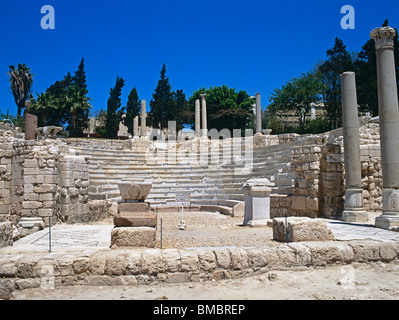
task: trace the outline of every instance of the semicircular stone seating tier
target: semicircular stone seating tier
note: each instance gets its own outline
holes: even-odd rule
[[[272,193],[277,194],[291,194],[295,176],[290,170],[291,149],[295,146],[304,144],[309,139],[305,137],[288,143],[256,148],[246,157],[243,144],[240,161],[231,161],[227,163],[212,164],[211,159],[201,163],[199,154],[191,154],[189,158],[176,156],[176,161],[173,163],[146,156],[141,152],[129,150],[99,149],[92,147],[73,147],[76,155],[82,155],[89,158],[89,196],[91,200],[108,199],[120,200],[120,193],[117,184],[124,180],[140,182],[152,181],[152,188],[146,200],[151,203],[151,207],[174,205],[176,193],[185,192],[191,192],[191,205],[216,205],[233,207],[240,202],[244,201],[244,195],[242,191],[242,185],[250,178],[266,178],[275,183]],[[245,163],[246,158],[252,158],[252,161]],[[223,158],[221,149],[219,159]]]

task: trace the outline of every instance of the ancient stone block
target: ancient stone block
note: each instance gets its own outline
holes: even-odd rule
[[[114,217],[114,225],[118,227],[154,227],[157,225],[157,221],[156,214],[153,212],[149,211],[147,212],[123,212],[116,214],[118,215]]]
[[[10,222],[1,222],[0,225],[0,247],[10,246],[13,244],[13,240],[12,238],[13,234],[13,230],[12,225]]]
[[[142,258],[140,252],[132,251],[131,251],[126,258],[127,262],[127,274],[134,275],[139,274],[141,271]]]
[[[154,248],[155,246],[156,231],[155,228],[147,227],[115,227],[111,233],[111,247],[115,248],[120,247],[143,247]]]
[[[214,252],[207,250],[200,250],[198,253],[199,264],[201,269],[205,271],[209,271],[215,269],[217,265],[216,258]]]
[[[198,268],[199,259],[197,253],[193,251],[185,250],[180,250],[181,266],[181,270],[184,271],[196,271]]]
[[[135,203],[120,203],[118,206],[118,211],[121,212],[144,212],[149,211],[150,205],[149,203],[143,202],[139,202]]]
[[[287,230],[285,223],[285,218],[273,218],[273,236],[274,240],[285,242],[286,241],[290,242],[303,241],[325,241],[334,239],[332,232],[327,228],[326,224],[323,220],[319,219],[313,219],[305,217],[287,217]]]
[[[0,299],[2,299],[7,300],[12,298],[12,291],[14,291],[15,287],[14,282],[10,279],[0,279]]]

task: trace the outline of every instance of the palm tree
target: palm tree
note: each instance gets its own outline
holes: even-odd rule
[[[42,126],[46,126],[47,119],[47,115],[46,111],[50,108],[51,103],[50,102],[50,97],[48,93],[47,92],[45,93],[37,94],[38,96],[34,103],[33,104],[33,108],[37,113],[41,114],[42,124]]]
[[[33,76],[35,75],[30,72],[30,68],[25,64],[19,63],[17,68],[13,65],[9,65],[9,77],[10,77],[9,81],[11,85],[11,88],[14,99],[18,108],[18,112],[17,114],[19,118],[21,116],[21,112],[25,105],[26,100],[28,99],[30,95],[33,82]]]

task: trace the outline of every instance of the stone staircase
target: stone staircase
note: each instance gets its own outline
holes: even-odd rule
[[[238,163],[228,163],[212,164],[210,157],[202,163],[198,154],[191,154],[185,158],[180,154],[176,155],[176,161],[169,163],[156,157],[146,157],[143,153],[126,150],[110,150],[85,147],[73,147],[75,154],[85,156],[90,159],[89,168],[89,177],[90,183],[89,194],[90,200],[103,199],[112,199],[116,201],[120,198],[118,183],[123,180],[138,181],[152,180],[152,188],[147,200],[154,207],[174,206],[176,193],[183,192],[191,192],[191,205],[212,206],[219,206],[232,208],[245,200],[241,187],[249,178],[266,178],[275,183],[273,194],[290,194],[292,189],[295,176],[290,170],[291,151],[294,146],[312,143],[312,135],[287,143],[277,145],[262,147],[254,149],[252,154],[245,156],[244,145],[241,145],[241,152],[243,156]],[[222,159],[221,150],[218,156]]]

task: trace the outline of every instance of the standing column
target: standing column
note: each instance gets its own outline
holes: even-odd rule
[[[144,137],[146,136],[146,115],[147,117],[146,110],[146,100],[142,100],[141,120],[141,136]]]
[[[201,133],[200,131],[201,125],[200,121],[201,123],[200,106],[200,100],[198,99],[196,99],[195,104],[195,135],[196,137],[200,137]]]
[[[28,140],[32,140],[36,139],[36,132],[38,120],[38,117],[35,115],[25,112],[25,139]]]
[[[375,225],[380,228],[389,229],[390,227],[399,226],[399,116],[397,86],[395,71],[394,52],[394,44],[395,30],[389,26],[374,29],[369,36],[374,39],[376,47],[377,67],[378,93],[381,157],[383,183],[383,212],[381,216],[376,218]]]
[[[345,207],[342,216],[342,220],[349,222],[367,222],[368,218],[367,212],[364,210],[363,203],[361,176],[360,145],[359,132],[358,110],[356,89],[355,72],[344,72],[341,76],[342,104],[343,127],[344,139],[344,155],[346,188],[345,189]]]
[[[261,104],[260,93],[256,93],[256,133],[261,132],[262,128],[262,119],[261,114],[262,116],[261,108]]]
[[[207,126],[207,118],[206,101],[206,94],[200,94],[201,98],[202,106],[202,125],[201,136],[203,137],[207,137],[208,133]]]
[[[140,117],[136,116],[133,121],[133,136],[135,137],[139,136],[139,118]]]

